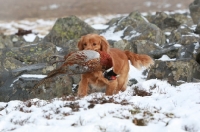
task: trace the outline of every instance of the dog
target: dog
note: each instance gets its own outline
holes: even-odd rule
[[[111,56],[112,60],[113,68],[112,66],[112,71],[114,75],[117,75],[116,79],[108,79],[103,75],[105,75],[102,71],[98,71],[87,73],[81,75],[81,79],[79,83],[78,90],[78,96],[82,97],[87,95],[88,94],[89,86],[91,86],[94,88],[98,88],[102,89],[105,88],[105,94],[107,95],[111,95],[116,94],[120,91],[125,91],[127,86],[128,81],[129,63],[129,59],[131,63],[131,64],[138,69],[141,69],[142,66],[147,67],[147,68],[154,63],[153,59],[150,56],[142,54],[137,54],[129,51],[125,51],[115,48],[110,48],[108,41],[102,36],[101,36],[97,34],[88,34],[86,35],[81,37],[78,43],[78,49],[81,50],[92,50],[99,51],[97,50],[103,51],[107,53]]]

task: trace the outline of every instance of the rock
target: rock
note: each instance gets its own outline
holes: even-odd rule
[[[142,16],[140,12],[136,11],[132,12],[129,14],[129,15],[117,20],[113,25],[109,26],[112,27],[116,25],[114,32],[117,32],[123,30],[128,26],[130,26],[134,28],[136,28],[139,23],[144,22],[144,23],[149,21],[144,17]]]
[[[134,79],[130,79],[128,83],[128,86],[132,86],[133,84],[137,84],[139,82],[137,80],[133,78]]]
[[[77,43],[83,34],[84,35],[91,33],[95,33],[99,34],[101,32],[94,29],[86,23],[75,16],[71,16],[66,18],[59,18],[48,35],[42,40],[38,38],[32,42],[26,42],[22,36],[12,35],[4,36],[6,35],[0,35],[0,101],[8,101],[17,99],[20,100],[25,100],[34,98],[47,99],[52,99],[56,97],[73,94],[72,87],[80,82],[80,75],[61,75],[53,78],[43,85],[34,91],[32,89],[39,80],[38,78],[30,77],[28,78],[21,75],[24,74],[39,74],[46,75],[51,71],[62,65],[59,63],[52,65],[51,63],[60,59],[59,57],[51,58],[54,55],[60,55],[64,56],[70,52],[78,50]],[[167,80],[170,84],[177,85],[184,81],[187,82],[195,82],[200,80],[200,48],[199,44],[200,40],[199,34],[199,22],[195,30],[191,17],[190,19],[187,14],[167,14],[163,12],[159,12],[155,15],[147,15],[148,20],[137,11],[125,16],[115,18],[106,23],[110,26],[106,29],[102,30],[102,34],[107,33],[114,35],[120,35],[121,39],[117,40],[108,40],[111,47],[118,48],[124,50],[129,50],[136,53],[149,55],[155,59],[158,59],[164,55],[177,60],[173,61],[162,61],[156,60],[155,65],[149,70],[149,74],[147,69],[148,79],[152,79],[155,78]],[[136,83],[134,79],[132,83]],[[194,3],[199,3],[195,0]],[[92,90],[89,92],[96,92]]]
[[[157,50],[161,50],[162,48],[157,45],[157,44],[152,42],[148,40],[136,40],[135,43],[136,49],[135,53],[136,52],[139,54],[144,54],[153,55],[151,53]],[[154,55],[153,57],[155,57]]]
[[[147,22],[143,23],[139,23],[137,27],[135,28],[127,27],[124,32],[125,35],[124,35],[123,39],[125,39],[129,41],[134,44],[136,42],[134,41],[141,40],[148,40],[154,43],[156,43],[161,46],[165,43],[165,34],[155,25],[150,23],[146,23]]]
[[[15,48],[11,48],[7,50],[6,55],[6,57],[11,57],[16,59],[26,64],[32,64],[45,62],[49,62],[49,57],[50,57],[56,53],[56,46],[54,44],[45,42],[38,42],[40,43],[30,44],[28,43],[23,46]]]
[[[53,43],[54,44],[57,46],[62,47],[67,47],[63,45],[67,45],[67,42],[71,40],[75,40],[80,39],[81,36],[91,33],[98,33],[98,31],[97,31],[90,26],[86,23],[75,16],[69,16],[71,17],[63,18],[59,18],[55,23],[51,31],[50,32],[46,37],[45,35],[44,41]],[[76,47],[75,45],[74,47]]]
[[[190,13],[193,20],[194,24],[197,24],[200,17],[200,0],[194,0],[189,6]]]
[[[191,43],[199,42],[200,38],[199,35],[194,34],[192,30],[186,25],[180,25],[177,30],[172,31],[169,37],[169,43],[176,43],[184,45],[193,44]]]
[[[180,23],[173,18],[166,14],[167,13],[161,12],[156,12],[156,14],[153,19],[152,22],[152,23],[156,25],[162,30],[167,29],[165,28],[170,28],[174,29],[178,27],[180,24]]]
[[[0,49],[7,48],[19,47],[24,43],[26,42],[24,38],[22,37],[24,36],[12,35],[0,35]]]
[[[11,84],[15,81],[16,81],[17,78],[25,72],[18,73],[20,74],[14,75],[12,74],[11,70],[6,70],[3,72],[1,72],[0,76],[1,74],[0,81],[1,79],[0,83],[1,81],[0,92],[0,102],[4,102],[9,101],[9,99],[11,96],[13,91],[12,90],[13,85]]]
[[[192,43],[192,44],[181,47],[177,53],[176,59],[177,57],[177,59],[181,59],[188,58],[196,60],[200,65],[199,60],[200,50],[200,46],[199,42],[194,42],[196,43]]]
[[[200,34],[200,17],[199,19],[196,29],[195,27],[195,32],[196,34]]]
[[[159,45],[163,45],[165,42],[165,35],[157,26],[153,24],[148,22],[148,20],[144,17],[137,11],[131,13],[127,16],[124,16],[124,17],[113,20],[115,22],[109,22],[111,23],[110,26],[101,34],[106,34],[108,31],[109,35],[111,31],[113,34],[118,33],[116,32],[124,34],[120,37],[124,40],[129,41],[129,42],[131,45],[135,45],[135,41],[140,40],[146,40],[150,41],[154,43],[158,43]]]
[[[122,16],[120,17],[113,18],[108,22],[105,24],[111,26],[113,25],[119,21],[120,20],[124,18],[124,16]]]
[[[161,47],[157,49],[153,50],[149,52],[149,55],[156,59],[157,59],[163,56],[164,55],[166,55],[170,58],[176,58],[176,55],[181,46],[179,44],[177,47],[175,43],[175,45],[171,44],[173,45],[167,45],[161,48]]]
[[[24,64],[18,60],[14,58],[10,57],[6,57],[6,53],[7,49],[6,51],[7,48],[3,48],[5,49],[0,49],[0,87],[3,86],[6,81],[6,80],[10,80],[8,79],[13,77],[12,76],[16,75],[12,73],[12,69],[19,68],[23,66],[24,66]]]
[[[147,79],[156,79],[167,80],[170,84],[174,85],[178,85],[182,82],[192,82],[200,79],[200,66],[195,60],[191,59],[180,59],[182,60],[170,61],[164,61],[156,60],[154,65],[150,70]]]
[[[173,13],[175,14],[170,14],[170,17],[174,18],[174,19],[182,25],[185,25],[183,24],[190,26],[194,25],[192,18],[191,19],[190,14],[186,13],[181,14],[179,13]]]
[[[11,86],[7,87],[1,88],[0,93],[4,93],[5,94],[0,94],[0,102],[6,102],[12,100],[22,100],[24,101],[29,99],[38,98],[47,100],[52,99],[56,97],[61,97],[63,96],[72,94],[72,79],[68,76],[58,76],[54,78],[47,83],[43,85],[45,85],[45,88],[42,87],[37,89],[34,91],[31,90],[38,81],[36,78],[28,78],[18,77]]]
[[[113,44],[109,43],[112,48],[117,48],[123,50],[124,50],[128,47],[126,46],[129,46],[129,43],[127,41],[123,40],[121,40],[117,41],[112,43]]]

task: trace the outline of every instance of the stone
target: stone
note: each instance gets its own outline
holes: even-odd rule
[[[0,102],[7,102],[11,100],[20,100],[24,101],[30,99],[37,98],[41,99],[48,100],[58,97],[62,97],[68,95],[73,94],[72,91],[72,79],[68,76],[58,76],[54,78],[53,78],[47,83],[37,89],[33,90],[34,85],[38,82],[38,79],[30,78],[19,77],[13,82],[15,83],[10,82],[12,85],[8,87],[4,87],[6,86],[0,88]],[[43,87],[44,85],[45,87],[45,88]],[[4,94],[1,94],[2,93]]]
[[[188,45],[193,43],[198,42],[200,41],[200,39],[199,35],[193,33],[193,32],[188,26],[184,24],[185,25],[180,25],[176,30],[172,31],[169,37],[169,43],[175,43],[183,45]]]
[[[200,65],[200,60],[199,62],[200,58],[199,59],[200,51],[200,46],[199,42],[196,42],[189,45],[183,46],[182,46],[177,53],[176,58],[178,59],[182,59],[187,58],[196,60]]]
[[[189,6],[190,13],[193,20],[194,24],[197,24],[200,17],[200,0],[194,0]]]
[[[138,40],[148,40],[154,43],[156,43],[160,46],[164,45],[165,43],[165,34],[155,25],[150,23],[146,23],[146,22],[144,23],[139,23],[137,27],[136,28],[128,27],[125,29],[123,39],[130,41],[132,43],[133,43]]]
[[[195,60],[191,59],[179,59],[181,60],[169,61],[164,61],[156,60],[154,66],[152,66],[148,74],[147,79],[156,79],[167,80],[167,82],[173,85],[178,85],[183,82],[193,82],[196,80],[200,80],[200,66]]]
[[[48,62],[50,57],[56,53],[56,46],[54,44],[45,42],[37,42],[39,43],[32,44],[26,43],[28,44],[23,44],[25,45],[20,47],[14,48],[16,47],[8,49],[5,54],[6,54],[6,57],[11,57],[16,59],[26,64],[33,64],[37,63]]]
[[[178,27],[180,24],[180,23],[173,18],[171,17],[167,14],[163,12],[156,12],[156,14],[153,19],[152,22],[152,23],[156,25],[162,30],[167,29],[165,28],[170,28],[174,29]]]
[[[195,33],[197,34],[200,34],[200,19],[199,17],[198,23],[195,29]]]
[[[89,25],[77,17],[75,16],[69,16],[71,17],[62,18],[58,18],[49,34],[45,36],[44,41],[53,43],[54,44],[57,46],[62,47],[67,47],[62,45],[66,45],[67,41],[79,39],[81,38],[81,36],[91,33],[98,33],[98,31],[93,28]],[[75,45],[74,47],[76,47]]]

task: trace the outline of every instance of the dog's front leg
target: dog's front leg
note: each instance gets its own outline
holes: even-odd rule
[[[87,76],[83,74],[81,77],[81,81],[79,82],[78,91],[78,95],[79,97],[83,97],[87,95],[88,91],[88,86],[89,88],[88,84],[88,80]]]
[[[110,83],[107,85],[106,91],[106,95],[111,95],[116,94],[117,87],[118,83],[117,80],[113,80],[108,82]]]

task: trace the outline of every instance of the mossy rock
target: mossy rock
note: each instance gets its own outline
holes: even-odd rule
[[[167,80],[170,84],[175,85],[179,85],[181,81],[182,82],[193,82],[196,80],[200,80],[200,66],[195,60],[191,59],[180,59],[182,60],[170,61],[164,61],[156,60],[154,66],[152,66],[148,74],[147,80],[148,79],[156,79]]]
[[[57,46],[63,47],[68,41],[73,40],[79,39],[82,36],[91,33],[98,33],[98,31],[93,28],[89,25],[77,17],[75,16],[69,16],[71,17],[61,18],[57,19],[57,20],[54,25],[52,29],[48,35],[46,37],[45,35],[44,41],[48,42],[52,42],[53,43]]]
[[[56,50],[56,46],[55,45],[51,43],[43,42],[41,40],[41,42],[33,44],[27,44],[24,46],[19,47],[15,48],[11,48],[5,53],[6,55],[6,57],[12,57],[26,64],[32,64],[44,62],[48,62],[49,61],[49,57],[55,54]]]

